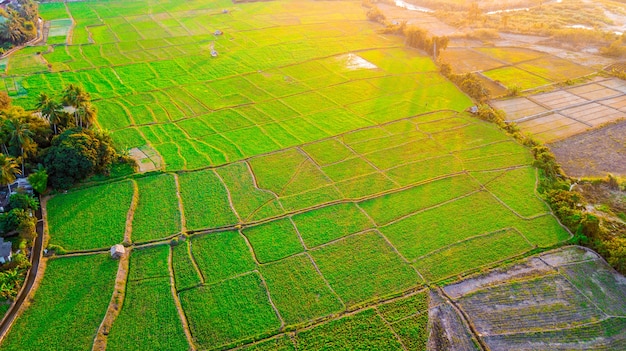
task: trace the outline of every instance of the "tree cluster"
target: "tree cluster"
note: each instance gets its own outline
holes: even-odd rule
[[[30,174],[29,179],[35,190],[41,193],[45,191],[48,181],[56,189],[67,189],[76,182],[96,173],[106,172],[108,168],[117,157],[117,153],[113,147],[113,142],[106,132],[91,129],[96,117],[96,110],[90,101],[90,96],[80,86],[68,85],[57,100],[44,93],[40,94],[37,113],[28,112],[20,107],[12,107],[9,100],[4,106],[0,106],[0,140],[2,151],[0,155],[0,185],[8,185],[14,182],[17,176]]]
[[[0,45],[3,50],[15,45],[20,45],[36,37],[37,32],[36,25],[38,14],[38,4],[32,0],[16,0],[8,4],[6,10],[0,10],[0,16],[4,19],[0,24]]]
[[[484,85],[473,73],[457,74],[453,73],[450,65],[446,63],[442,63],[440,66],[440,73],[449,79],[464,92],[477,101],[482,102],[486,101],[490,96],[488,89]]]

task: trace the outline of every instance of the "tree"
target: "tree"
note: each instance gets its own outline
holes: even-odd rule
[[[83,127],[83,118],[88,118],[95,119],[95,110],[90,103],[90,95],[84,91],[82,87],[73,84],[69,84],[63,91],[62,99],[62,103],[67,106],[70,106],[74,108],[74,113],[75,125]]]
[[[0,110],[5,110],[11,107],[11,100],[7,93],[4,91],[0,91]]]
[[[32,173],[28,176],[28,180],[33,188],[37,193],[42,194],[46,191],[48,182],[48,174],[45,168],[41,165],[39,165],[38,169]]]
[[[10,195],[10,186],[16,179],[17,175],[21,174],[19,167],[15,161],[15,159],[11,157],[4,154],[0,153],[0,183],[8,187],[9,193]]]
[[[79,128],[69,129],[60,134],[53,139],[51,147],[46,150],[43,157],[44,165],[48,172],[50,185],[55,188],[66,189],[75,183],[95,173],[102,172],[106,170],[112,163],[116,155],[110,136],[103,132],[98,132],[88,129]]]
[[[94,106],[89,102],[84,102],[79,106],[77,107],[75,112],[78,117],[78,125],[84,128],[88,128],[95,122],[96,114],[96,110]]]

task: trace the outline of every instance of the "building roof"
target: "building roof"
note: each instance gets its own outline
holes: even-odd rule
[[[10,242],[4,242],[4,238],[1,238],[0,236],[0,257],[7,258],[11,256],[12,252],[12,243]]]

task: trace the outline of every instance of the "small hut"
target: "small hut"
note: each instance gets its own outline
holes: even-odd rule
[[[111,256],[114,259],[118,259],[125,253],[125,249],[123,245],[119,244],[115,244],[117,245],[112,246],[110,250]]]
[[[214,49],[211,49],[211,55],[212,57],[216,57],[218,56],[218,52]]]
[[[223,31],[219,30],[217,30],[213,33],[216,37],[217,36],[223,35]]]
[[[4,264],[5,263],[10,262],[12,258],[12,243],[10,242],[4,242],[4,238],[0,237],[0,263]]]

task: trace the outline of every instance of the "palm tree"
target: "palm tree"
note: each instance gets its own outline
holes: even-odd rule
[[[38,110],[39,110],[44,118],[48,120],[53,126],[55,136],[57,133],[57,125],[61,119],[61,115],[63,112],[62,105],[54,100],[49,98],[46,93],[41,92],[37,106]]]
[[[9,195],[11,191],[10,186],[16,179],[16,175],[22,174],[14,158],[11,157],[4,154],[0,153],[0,184],[8,186]]]
[[[64,90],[62,98],[62,102],[67,106],[71,106],[75,108],[74,115],[76,125],[80,125],[82,128],[82,121],[79,121],[79,118],[82,118],[81,114],[85,114],[89,113],[83,110],[88,109],[86,108],[81,111],[78,110],[85,104],[90,102],[90,95],[84,91],[82,87],[73,84],[69,84]]]
[[[24,173],[24,162],[25,156],[24,151],[26,147],[32,147],[33,143],[33,139],[32,138],[33,134],[29,127],[29,125],[20,114],[24,110],[14,108],[2,112],[8,116],[5,122],[10,138],[9,143],[20,148],[20,154],[22,161],[22,173]]]
[[[96,114],[96,110],[92,104],[88,102],[85,102],[78,106],[75,112],[79,119],[79,125],[82,127],[87,128],[94,123]]]

